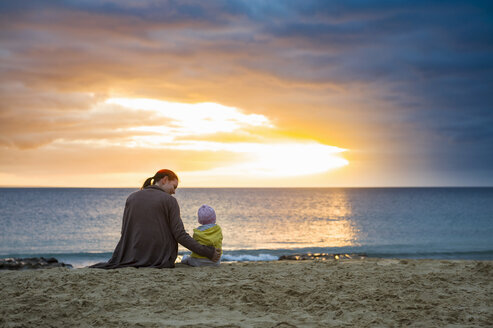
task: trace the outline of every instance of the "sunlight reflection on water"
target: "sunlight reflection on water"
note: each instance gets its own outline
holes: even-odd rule
[[[300,190],[296,196],[292,194],[297,192],[292,190],[288,191],[280,189],[253,189],[240,191],[233,189],[218,189],[208,195],[204,195],[198,190],[187,190],[177,196],[182,208],[182,217],[188,232],[197,226],[195,210],[204,202],[215,208],[217,216],[217,223],[222,227],[224,236],[223,247],[230,250],[241,249],[269,249],[299,247],[330,247],[353,246],[357,238],[357,230],[350,219],[351,207],[344,190],[327,190],[323,192],[314,193],[307,190]]]

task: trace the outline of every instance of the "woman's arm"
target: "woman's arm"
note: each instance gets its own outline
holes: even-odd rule
[[[169,218],[170,228],[175,240],[183,246],[192,251],[202,256],[204,256],[212,260],[220,260],[217,256],[217,251],[214,247],[202,245],[192,238],[186,231],[183,224],[180,214],[180,209],[178,203],[174,197],[170,197],[169,206]]]

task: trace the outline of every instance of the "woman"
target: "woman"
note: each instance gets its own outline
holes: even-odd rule
[[[192,251],[208,258],[216,263],[220,258],[221,250],[199,244],[185,230],[181,219],[179,206],[175,198],[171,196],[178,187],[178,178],[175,173],[164,168],[145,181],[140,191],[134,192],[127,198],[123,218],[121,237],[109,261],[92,265],[91,268],[97,268],[110,269],[124,267],[140,267],[173,268],[178,252],[178,243]]]

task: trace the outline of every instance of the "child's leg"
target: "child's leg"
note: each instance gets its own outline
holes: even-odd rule
[[[212,262],[211,260],[202,258],[198,258],[190,257],[187,264],[188,264],[195,267],[206,266],[218,266],[220,265],[220,261],[216,262]]]

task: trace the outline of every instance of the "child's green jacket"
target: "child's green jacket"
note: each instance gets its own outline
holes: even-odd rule
[[[211,246],[222,249],[222,241],[223,237],[222,235],[222,231],[219,225],[216,225],[212,227],[203,231],[196,228],[194,229],[193,238],[202,245]],[[191,257],[198,258],[207,258],[196,253],[192,252]]]

